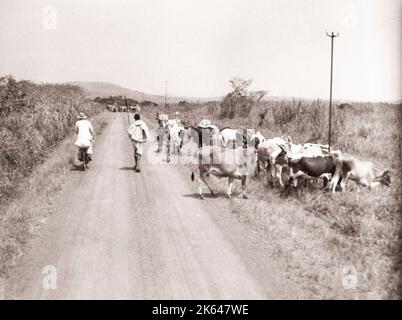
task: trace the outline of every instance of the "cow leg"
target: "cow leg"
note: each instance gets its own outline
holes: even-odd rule
[[[162,152],[163,142],[163,140],[164,138],[162,134],[160,137],[159,135],[158,146],[158,152]]]
[[[161,129],[160,130],[159,128],[157,137],[158,147],[158,153],[162,152],[163,141],[164,139],[164,135]]]
[[[295,180],[294,180],[296,184],[294,185],[296,189],[297,193],[297,198],[300,199],[302,191],[302,190],[304,187],[302,181],[299,180],[303,179],[304,181],[306,180],[301,177],[303,176],[299,176],[298,178],[297,176]]]
[[[256,164],[254,171],[254,177],[256,178],[260,178],[260,174],[259,165],[258,158]]]
[[[348,182],[350,175],[350,173],[347,173],[346,177],[340,182],[340,186],[342,191],[345,191],[347,182]]]
[[[169,164],[170,160],[170,150],[171,144],[170,146],[171,142],[170,135],[169,133],[167,136],[167,161]]]
[[[332,193],[335,193],[336,189],[336,187],[338,183],[341,178],[341,172],[339,168],[338,167],[335,171],[334,175],[332,177],[329,185],[329,189],[330,189]],[[340,180],[343,181],[344,179]]]
[[[228,190],[227,194],[228,198],[231,198],[231,194],[233,183],[234,178],[233,177],[229,177],[228,180]]]
[[[339,179],[338,175],[335,174],[332,178],[329,185],[329,190],[333,193],[335,193],[336,186],[339,180]]]
[[[291,169],[291,174],[290,179],[293,184],[293,187],[297,187],[299,184],[301,187],[301,183],[300,185],[299,182],[300,178],[299,177],[305,176],[305,173],[301,171],[299,171],[294,174],[293,173],[293,169]]]
[[[260,178],[261,168],[261,162],[259,157],[257,155],[257,159],[254,175],[255,177]]]
[[[159,136],[159,132],[157,132],[156,135],[156,139],[158,146],[157,152],[159,153],[160,152],[159,148],[160,142],[159,143],[160,137]]]
[[[276,170],[276,177],[279,182],[280,185],[283,189],[284,185],[282,179],[282,171],[283,167],[279,165],[275,165],[276,169],[275,172]]]
[[[275,183],[276,170],[276,166],[273,162],[269,162],[271,176],[271,180],[272,179],[270,183],[273,188],[275,186],[274,182]]]
[[[268,162],[264,159],[258,159],[259,166],[258,167],[258,173],[260,176],[262,172],[263,176],[265,174],[267,176],[268,169],[269,163],[270,162]]]
[[[202,180],[200,176],[198,179],[198,187],[199,195],[201,199],[204,199],[202,188],[203,181]]]
[[[198,190],[200,198],[200,199],[204,199],[202,187],[203,183],[205,183],[206,185],[205,176],[204,178],[205,173],[200,170],[198,180]]]
[[[207,179],[207,174],[210,174],[207,172],[202,172],[204,173],[200,173],[200,177],[201,181],[205,183],[205,184],[208,188],[209,189],[212,196],[216,195],[215,194],[211,187],[210,186]]]
[[[241,178],[241,182],[242,188],[243,197],[244,199],[248,199],[248,197],[246,193],[246,180],[247,176],[245,175],[244,174]]]
[[[296,188],[298,185],[298,180],[299,182],[298,176],[294,175],[296,176],[290,176],[287,184],[286,189],[289,189],[291,187]]]
[[[327,177],[323,177],[323,189],[326,189],[328,187],[328,183],[329,179]]]

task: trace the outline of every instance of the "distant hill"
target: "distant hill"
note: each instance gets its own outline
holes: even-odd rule
[[[68,82],[68,84],[76,85],[82,88],[90,98],[102,97],[117,96],[121,95],[139,101],[143,101],[148,100],[160,104],[164,104],[164,96],[158,95],[149,94],[142,92],[122,87],[118,85],[112,83],[106,82],[81,82],[77,81],[75,82]],[[185,100],[189,102],[202,101],[212,100],[216,100],[216,98],[196,98],[168,96],[167,99],[168,103],[177,103],[180,101]]]
[[[115,84],[106,82],[69,82],[69,84],[76,85],[82,88],[90,98],[102,97],[117,96],[121,95],[139,101],[149,100],[160,104],[164,102],[164,96],[148,94],[119,86]],[[169,97],[169,102],[173,102],[180,101],[175,98]]]

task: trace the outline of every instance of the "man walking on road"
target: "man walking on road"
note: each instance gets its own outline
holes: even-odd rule
[[[129,126],[128,131],[129,136],[132,141],[134,148],[134,153],[135,165],[134,169],[136,172],[140,172],[140,163],[141,157],[143,153],[143,145],[147,140],[149,136],[149,131],[148,127],[144,121],[140,120],[140,116],[138,113],[134,115],[134,122]]]

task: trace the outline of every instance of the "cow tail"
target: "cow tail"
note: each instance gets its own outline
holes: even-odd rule
[[[195,177],[194,171],[192,171],[191,176],[191,180],[194,181]]]

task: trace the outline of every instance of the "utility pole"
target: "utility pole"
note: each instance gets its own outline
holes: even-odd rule
[[[164,107],[164,112],[166,113],[167,96],[167,85],[168,81],[165,81],[165,92]]]
[[[330,81],[330,91],[329,110],[329,128],[328,139],[329,153],[331,149],[331,129],[332,111],[332,93],[333,73],[333,46],[334,38],[339,36],[339,33],[330,32],[332,33],[330,35],[327,31],[327,36],[331,38],[331,62]]]

